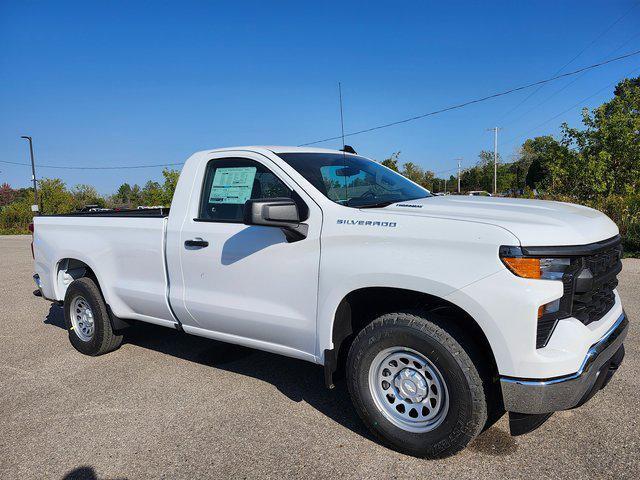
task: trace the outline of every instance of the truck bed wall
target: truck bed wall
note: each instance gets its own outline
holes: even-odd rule
[[[58,278],[58,264],[66,257],[84,262],[91,268],[97,277],[105,299],[116,316],[127,319],[137,319],[163,324],[167,322],[174,323],[167,301],[167,283],[164,252],[164,232],[166,219],[161,217],[142,217],[134,218],[119,216],[80,215],[76,216],[35,217],[34,246],[36,270],[43,282],[43,293],[49,298],[63,301],[66,287]]]

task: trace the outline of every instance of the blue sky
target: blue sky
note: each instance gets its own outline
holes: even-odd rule
[[[0,0],[0,161],[28,162],[28,149],[20,134],[33,135],[37,164],[65,166],[117,166],[181,162],[195,151],[223,146],[257,144],[295,145],[339,134],[337,82],[342,81],[346,131],[353,131],[408,117],[551,76],[583,49],[588,48],[563,71],[568,71],[640,48],[640,6],[628,12],[638,0],[603,1],[353,2],[190,2],[49,2]],[[640,56],[589,72],[570,85],[572,78],[547,85],[514,111],[530,90],[444,114],[348,139],[360,154],[381,160],[399,149],[402,161],[412,161],[437,172],[455,167],[455,158],[462,157],[464,166],[474,164],[479,150],[492,148],[493,138],[486,128],[502,126],[500,150],[508,160],[522,139],[538,134],[557,133],[561,121],[578,124],[581,112],[576,103],[592,108],[612,96],[612,83],[633,71],[640,75]],[[69,186],[90,182],[102,193],[112,193],[121,182],[138,183],[161,178],[161,168],[105,171],[81,171],[38,168],[38,177],[61,177]],[[17,187],[29,184],[30,167],[0,164],[0,181]],[[605,34],[606,28],[628,11],[627,15]],[[339,147],[338,142],[327,142],[323,147]]]

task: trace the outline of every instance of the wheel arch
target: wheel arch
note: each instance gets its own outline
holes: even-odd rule
[[[446,321],[454,322],[478,346],[479,350],[488,361],[488,367],[497,374],[497,362],[487,336],[481,326],[469,313],[459,306],[443,298],[422,292],[408,289],[393,287],[364,287],[353,290],[344,296],[336,308],[331,328],[331,339],[333,348],[324,350],[324,360],[325,382],[330,389],[333,385],[333,375],[343,367],[346,355],[353,339],[359,331],[377,317],[385,313],[418,309],[435,314]]]
[[[98,277],[95,270],[85,261],[80,259],[69,257],[60,259],[56,264],[55,275],[55,290],[57,298],[61,301],[65,301],[64,300],[68,286],[75,280],[82,278],[89,278],[94,281],[105,302],[112,328],[115,332],[121,330],[129,326],[128,322],[115,316],[110,308],[108,300],[105,295]]]
[[[79,278],[88,277],[95,281],[99,289],[100,287],[100,283],[94,270],[86,261],[70,257],[66,257],[56,261],[55,272],[55,291],[57,299],[62,301],[65,297],[67,289],[71,282]]]

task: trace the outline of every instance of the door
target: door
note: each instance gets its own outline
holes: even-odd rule
[[[228,153],[206,160],[198,170],[201,186],[194,185],[189,215],[184,221],[180,235],[180,255],[183,287],[175,290],[181,292],[183,305],[188,317],[181,320],[186,331],[193,327],[192,332],[294,356],[307,357],[314,354],[320,244],[321,210],[274,162],[261,155],[246,153],[232,155]],[[288,242],[279,227],[247,226],[242,223],[245,202],[251,198],[270,198],[289,197],[296,201],[304,222],[309,225],[308,237],[300,241]],[[180,300],[172,298],[172,304]]]

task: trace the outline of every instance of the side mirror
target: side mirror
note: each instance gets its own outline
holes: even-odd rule
[[[244,216],[243,223],[246,225],[253,225],[277,227],[282,229],[286,237],[289,242],[297,241],[306,238],[308,231],[308,225],[301,222],[297,204],[292,199],[286,198],[265,198],[261,199],[251,199],[246,201],[244,211]]]

